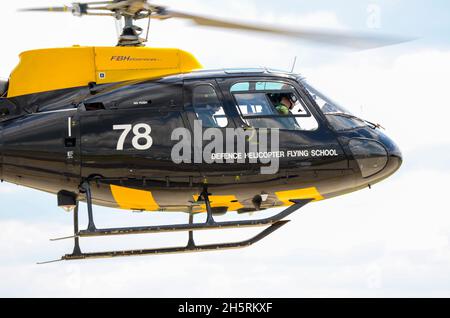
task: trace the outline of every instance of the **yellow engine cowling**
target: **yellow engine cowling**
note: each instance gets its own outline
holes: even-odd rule
[[[33,50],[24,52],[20,56],[20,62],[11,74],[9,86],[8,97],[12,97],[50,91],[69,88],[85,86],[93,82],[100,84],[114,83],[123,81],[156,78],[164,76],[186,73],[202,68],[202,66],[192,54],[178,49],[169,49],[138,47],[76,47]]]

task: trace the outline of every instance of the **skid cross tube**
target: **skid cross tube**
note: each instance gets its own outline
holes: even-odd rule
[[[216,224],[216,223],[213,216],[210,199],[209,198],[209,194],[207,186],[204,186],[203,191],[199,199],[203,199],[205,203],[207,212],[207,219],[206,224],[211,226]]]
[[[90,231],[95,231],[96,227],[94,221],[93,215],[92,198],[92,194],[90,184],[87,180],[81,186],[81,190],[85,193],[87,206],[88,212],[88,220],[89,218],[88,229]]]
[[[82,254],[79,241],[80,240],[78,236],[76,236],[79,231],[79,203],[77,200],[76,205],[76,206],[73,213],[74,213],[73,226],[74,224],[74,235],[75,233],[74,242],[74,246],[73,255],[80,255]]]
[[[188,241],[187,248],[195,248],[196,244],[195,243],[194,237],[194,233],[193,231],[189,231],[189,237]],[[194,216],[191,209],[189,217],[189,224],[192,225],[194,221]]]

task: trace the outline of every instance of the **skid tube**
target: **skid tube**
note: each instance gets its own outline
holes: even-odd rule
[[[310,203],[313,199],[290,200],[294,204],[287,208],[275,216],[259,220],[234,221],[226,222],[216,222],[213,216],[209,194],[206,186],[199,198],[199,202],[205,203],[207,211],[207,222],[199,224],[193,224],[193,214],[190,212],[189,224],[140,227],[115,228],[107,229],[97,229],[95,225],[93,217],[92,200],[89,182],[84,182],[80,188],[85,193],[88,210],[88,217],[89,221],[87,230],[79,231],[78,226],[78,214],[79,206],[78,203],[74,211],[74,236],[63,238],[55,240],[74,238],[74,249],[72,254],[65,255],[59,260],[43,263],[43,264],[61,261],[96,259],[135,256],[174,254],[215,251],[222,250],[236,249],[248,247],[262,240],[289,222],[282,220]],[[96,237],[161,233],[172,233],[174,232],[189,232],[189,239],[186,246],[179,247],[152,249],[129,250],[119,251],[84,253],[81,251],[79,238]],[[194,239],[194,231],[215,230],[240,228],[263,227],[267,225],[267,228],[251,239],[240,242],[204,245],[196,246]]]

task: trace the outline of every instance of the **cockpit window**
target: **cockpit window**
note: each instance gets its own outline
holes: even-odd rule
[[[338,131],[342,131],[365,127],[367,126],[365,121],[355,116],[348,110],[332,100],[306,82],[302,81],[303,84],[309,93],[326,117],[333,128]]]
[[[201,119],[203,127],[208,128],[224,128],[228,126],[228,120],[224,111],[224,109],[214,88],[210,85],[205,84],[195,87],[193,95],[193,105],[199,121]]]
[[[242,118],[246,124],[255,128],[277,128],[287,130],[297,130],[310,131],[318,129],[318,123],[305,104],[291,85],[281,82],[241,82],[232,86],[231,90]]]
[[[341,106],[322,93],[312,86],[306,82],[303,82],[303,84],[322,111],[325,114],[341,113],[350,115],[354,115],[352,113],[345,108]]]
[[[243,116],[258,116],[271,115],[275,115],[274,109],[267,98],[266,99],[266,94],[262,93],[255,93],[251,94],[245,93],[240,94],[235,94],[235,97],[238,103],[241,112]]]

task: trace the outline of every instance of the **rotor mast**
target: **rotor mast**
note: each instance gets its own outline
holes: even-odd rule
[[[144,44],[147,41],[139,36],[142,34],[142,28],[134,24],[134,18],[130,16],[124,16],[124,26],[122,30],[122,34],[119,37],[119,41],[117,46],[122,46],[126,47],[133,46],[144,46]],[[118,17],[121,19],[121,16]]]

